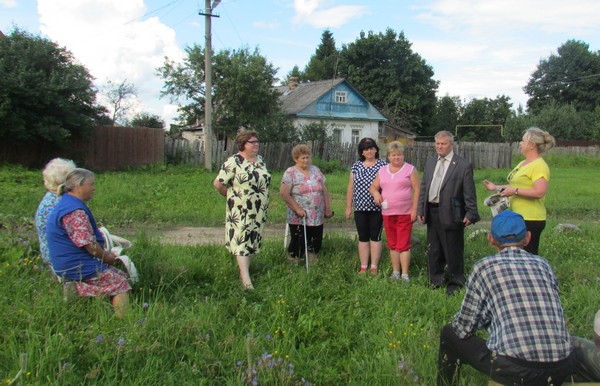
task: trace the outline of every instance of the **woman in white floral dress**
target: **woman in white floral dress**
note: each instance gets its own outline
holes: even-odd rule
[[[265,224],[268,205],[268,199],[271,177],[262,158],[258,154],[260,142],[255,131],[243,131],[238,134],[236,138],[238,153],[230,157],[224,162],[218,175],[212,184],[220,194],[226,197],[226,219],[225,223],[226,239],[226,248],[236,257],[240,272],[241,281],[246,289],[254,289],[249,273],[249,268],[253,255],[259,252],[262,239],[262,232]]]

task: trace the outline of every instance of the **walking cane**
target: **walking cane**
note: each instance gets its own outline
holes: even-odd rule
[[[306,268],[308,274],[309,268],[309,256],[307,246],[307,242],[306,223],[306,217],[303,217],[303,221],[304,239],[305,252]]]
[[[286,250],[288,242],[289,234],[289,223],[288,225],[286,221],[285,229],[284,238],[283,242],[284,250]]]

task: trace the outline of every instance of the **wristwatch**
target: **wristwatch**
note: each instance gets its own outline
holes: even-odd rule
[[[519,193],[518,194],[519,188],[516,188],[515,193],[515,195],[518,195]]]

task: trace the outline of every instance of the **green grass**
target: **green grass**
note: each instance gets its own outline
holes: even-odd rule
[[[307,275],[305,268],[288,265],[280,240],[267,241],[250,268],[256,290],[244,293],[238,280],[236,263],[222,246],[188,246],[162,245],[148,234],[170,226],[223,226],[224,201],[211,186],[214,175],[191,168],[155,166],[137,170],[98,174],[96,195],[90,204],[96,216],[110,227],[133,230],[134,247],[129,251],[137,265],[141,280],[132,290],[130,314],[123,320],[116,320],[109,302],[104,299],[80,299],[64,302],[61,289],[48,272],[40,270],[32,216],[44,192],[39,172],[12,166],[0,166],[0,376],[0,381],[28,384],[100,384],[162,385],[166,384],[237,385],[250,382],[254,376],[263,385],[317,384],[387,385],[392,384],[434,384],[439,331],[458,310],[462,297],[447,298],[443,292],[427,289],[424,226],[416,227],[410,286],[399,285],[384,279],[390,272],[389,254],[384,251],[379,278],[357,276],[356,240],[326,235],[320,259]],[[552,178],[547,201],[550,216],[540,249],[555,268],[571,333],[589,338],[600,292],[598,277],[600,237],[598,221],[600,176],[594,159],[576,164],[560,159],[551,161]],[[348,172],[326,175],[338,224],[351,226],[351,221],[343,218]],[[472,232],[486,227],[485,221],[467,231],[465,256],[467,269],[478,259],[493,252],[482,235],[469,237]],[[486,178],[501,182],[509,170],[479,170],[476,174],[481,214],[489,220],[489,211],[481,205],[486,196],[481,181]],[[281,173],[274,175],[269,217],[271,224],[283,224],[285,208],[277,193]],[[487,379],[468,367],[463,370],[462,385],[486,385]],[[573,222],[582,229],[579,233],[554,233],[553,226],[563,222]]]

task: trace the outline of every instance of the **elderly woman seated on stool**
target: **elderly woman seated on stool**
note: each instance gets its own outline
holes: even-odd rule
[[[47,225],[47,239],[52,266],[56,274],[63,279],[74,282],[78,293],[82,296],[110,296],[117,317],[122,317],[127,310],[129,305],[128,292],[131,288],[128,282],[126,273],[112,266],[116,262],[117,255],[104,250],[104,239],[89,208],[86,203],[93,197],[95,189],[95,181],[94,174],[88,170],[77,168],[68,174],[64,183],[58,188],[58,193],[61,198],[49,217]]]

